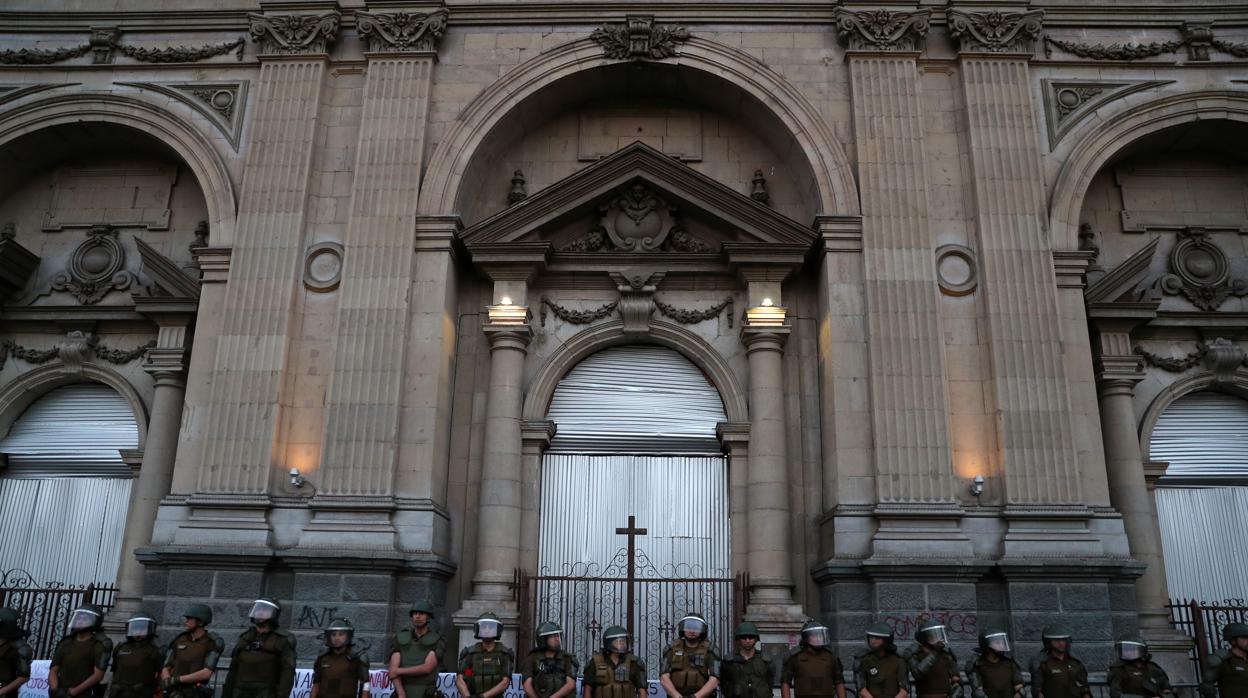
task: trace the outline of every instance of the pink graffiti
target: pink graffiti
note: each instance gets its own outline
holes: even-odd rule
[[[912,637],[922,625],[933,621],[945,625],[949,636],[964,638],[974,638],[978,632],[976,615],[958,612],[938,611],[885,617],[884,622],[893,628],[895,635],[899,640]]]

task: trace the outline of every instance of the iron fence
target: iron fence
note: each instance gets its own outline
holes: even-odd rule
[[[0,606],[14,608],[19,612],[20,622],[30,635],[27,639],[35,659],[50,658],[58,641],[63,637],[66,626],[73,610],[87,603],[96,604],[107,612],[115,604],[117,588],[110,584],[69,585],[56,582],[38,582],[28,573],[18,568],[0,573]]]

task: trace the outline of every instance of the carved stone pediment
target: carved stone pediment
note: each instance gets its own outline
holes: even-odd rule
[[[659,256],[690,255],[692,259],[719,259],[734,245],[758,245],[785,250],[810,248],[817,238],[813,230],[745,195],[638,141],[514,204],[499,213],[464,230],[460,237],[475,257],[483,247],[520,243],[549,242],[556,254],[614,254],[637,257],[639,265]]]

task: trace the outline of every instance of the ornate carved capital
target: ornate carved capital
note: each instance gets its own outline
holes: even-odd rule
[[[285,55],[293,55],[326,53],[330,44],[336,39],[341,14],[335,11],[320,15],[277,15],[249,14],[249,32],[253,40],[260,44],[262,54]]]
[[[487,324],[482,329],[489,341],[491,352],[502,349],[516,350],[525,353],[533,337],[532,328],[528,325],[516,325],[512,324],[504,325]]]
[[[759,351],[773,351],[782,354],[789,335],[791,331],[789,327],[770,327],[762,328],[745,326],[741,331],[741,341],[745,345],[747,355]]]
[[[439,43],[447,28],[449,13],[444,7],[427,13],[400,12],[383,14],[356,11],[357,26],[360,36],[366,40],[369,52],[436,52]]]
[[[920,51],[929,26],[930,10],[923,10],[915,12],[897,12],[885,10],[869,10],[859,12],[838,8],[835,15],[837,32],[851,51]]]
[[[109,64],[113,62],[113,53],[121,32],[115,27],[91,27],[89,42],[91,47],[93,64]]]
[[[1010,13],[997,11],[973,12],[950,10],[947,14],[950,32],[959,43],[959,51],[965,53],[1016,53],[1033,54],[1035,40],[1040,36],[1044,14],[1044,10],[1036,10],[1023,13]]]
[[[625,24],[603,24],[592,33],[590,38],[603,47],[606,57],[618,60],[659,60],[676,55],[676,44],[686,42],[691,35],[687,27],[672,25],[657,25],[653,15],[627,15]]]

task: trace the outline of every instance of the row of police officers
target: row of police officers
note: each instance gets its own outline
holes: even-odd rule
[[[50,663],[48,682],[50,698],[103,698],[102,682],[109,667],[114,671],[107,698],[213,698],[216,666],[226,647],[221,638],[208,630],[214,616],[208,605],[194,604],[184,613],[185,627],[165,648],[157,644],[155,620],[140,615],[127,622],[125,641],[116,647],[102,631],[103,610],[90,604],[74,610]],[[622,627],[610,626],[582,672],[577,658],[562,647],[562,628],[548,621],[537,628],[535,646],[517,666],[513,652],[502,643],[503,624],[496,615],[484,614],[473,624],[476,642],[458,654],[456,686],[461,698],[502,698],[518,668],[527,698],[565,698],[574,693],[580,675],[585,698],[647,698],[646,666],[632,651],[630,634]],[[1023,698],[1024,678],[1005,631],[981,632],[974,657],[960,667],[942,624],[931,621],[918,629],[913,646],[899,653],[891,626],[880,623],[867,628],[865,651],[855,658],[853,670],[860,698],[910,698],[911,683],[917,698],[947,698],[963,693],[963,669],[973,698]],[[775,673],[771,660],[762,653],[756,626],[744,622],[736,628],[734,653],[724,657],[709,643],[709,625],[703,616],[691,613],[678,621],[676,638],[663,654],[659,681],[670,698],[713,698],[717,691],[727,698],[771,698]],[[222,698],[288,698],[294,683],[296,639],[278,625],[282,607],[274,599],[256,599],[249,613],[251,624],[234,645]],[[447,644],[433,626],[433,606],[421,601],[410,606],[410,625],[394,634],[387,652],[387,670],[397,698],[434,698]],[[801,629],[799,645],[784,658],[779,677],[781,698],[845,698],[845,672],[825,626],[810,620]],[[313,664],[311,698],[369,698],[369,660],[354,646],[354,630],[349,620],[336,618],[324,631],[325,648]],[[1053,625],[1042,631],[1043,651],[1030,662],[1031,698],[1091,698],[1087,670],[1071,652],[1071,632]],[[1117,642],[1117,660],[1107,672],[1111,698],[1173,698],[1168,676],[1151,658],[1143,640],[1130,639]],[[1229,648],[1212,655],[1203,670],[1200,698],[1248,698],[1248,624],[1230,623],[1223,632]],[[16,693],[30,675],[30,651],[14,610],[0,607],[0,698]]]

